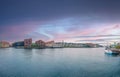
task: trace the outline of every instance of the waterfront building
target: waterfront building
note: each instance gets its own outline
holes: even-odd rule
[[[53,48],[62,48],[63,47],[63,43],[61,42],[57,42],[53,44]]]
[[[29,39],[24,39],[24,48],[31,48],[32,43],[32,39],[31,38]]]
[[[55,42],[53,41],[49,41],[45,43],[45,46],[49,48],[52,48]]]
[[[12,47],[19,48],[24,48],[24,41],[17,41],[19,42],[14,42],[12,45]]]
[[[63,47],[68,48],[80,48],[87,47],[91,47],[87,45],[88,44],[80,43],[68,43],[64,42],[63,45]]]
[[[45,42],[41,40],[36,41],[35,43],[38,49],[39,48],[45,48]]]
[[[96,44],[90,43],[85,43],[90,47],[95,48],[96,46]]]
[[[5,41],[0,41],[0,48],[8,48],[10,46],[9,42]]]

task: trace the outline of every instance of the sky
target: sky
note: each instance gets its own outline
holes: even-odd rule
[[[37,40],[50,41],[50,40],[61,41],[63,40],[67,42],[73,42],[92,41],[102,41],[115,40],[119,41],[120,37],[120,0],[0,0],[0,40],[6,40],[10,42],[18,41],[22,40],[26,38],[32,38],[34,42],[35,41]]]

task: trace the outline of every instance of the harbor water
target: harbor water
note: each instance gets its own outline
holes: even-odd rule
[[[2,49],[0,49],[0,77],[120,77],[120,56],[116,56],[108,55],[104,54],[104,48],[65,48],[47,49],[24,49],[8,48]]]

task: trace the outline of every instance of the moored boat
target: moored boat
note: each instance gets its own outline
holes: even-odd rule
[[[116,52],[111,50],[105,50],[105,54],[114,55],[118,55],[119,53],[120,52]]]
[[[105,54],[113,55],[117,55],[120,54],[120,52],[110,49],[112,48],[106,47],[105,50]]]

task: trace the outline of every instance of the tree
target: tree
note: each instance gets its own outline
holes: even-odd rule
[[[115,47],[116,49],[120,49],[120,45],[116,45]]]

